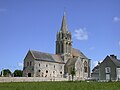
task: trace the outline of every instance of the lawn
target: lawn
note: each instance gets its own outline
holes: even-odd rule
[[[20,82],[14,83],[16,82],[12,82],[10,83],[0,83],[0,90],[120,90],[120,82],[105,82],[107,83],[103,82]]]

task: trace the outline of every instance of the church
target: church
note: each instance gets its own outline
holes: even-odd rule
[[[57,32],[56,37],[56,54],[52,54],[39,51],[33,50],[29,50],[27,54],[24,59],[23,76],[26,77],[52,77],[65,78],[70,76],[71,74],[71,72],[74,68],[75,73],[74,78],[77,80],[84,80],[90,77],[90,59],[89,59],[79,50],[72,47],[72,36],[71,32],[68,31],[68,29],[66,21],[66,14],[64,13],[62,20],[62,22],[61,27],[59,32]]]

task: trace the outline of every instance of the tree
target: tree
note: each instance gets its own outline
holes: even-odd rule
[[[9,69],[5,69],[1,71],[1,75],[2,77],[2,72],[4,77],[8,77],[11,76],[11,71]]]
[[[2,72],[1,70],[0,77],[2,76]]]
[[[70,73],[72,76],[72,81],[73,81],[75,73],[75,68],[71,68],[71,72]]]
[[[15,70],[13,74],[14,74],[14,77],[22,77],[23,73],[23,71],[21,70]]]

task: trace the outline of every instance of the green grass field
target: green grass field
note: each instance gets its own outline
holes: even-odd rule
[[[21,82],[17,82],[19,83],[11,82],[13,83],[0,83],[0,90],[120,90],[120,82],[105,82],[107,83],[103,82],[23,82],[25,83]]]

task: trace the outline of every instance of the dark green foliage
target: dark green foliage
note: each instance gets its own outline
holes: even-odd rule
[[[11,76],[11,71],[8,69],[4,69],[3,72],[4,77],[8,77]],[[2,76],[2,72],[1,70],[1,74]]]
[[[21,70],[15,70],[13,74],[14,74],[14,77],[22,77],[23,71]]]
[[[72,81],[73,81],[75,73],[75,68],[71,68],[71,72],[70,73],[72,76]]]
[[[2,70],[0,73],[0,78],[2,75]]]
[[[69,82],[65,81],[67,82],[25,82],[15,83],[17,82],[13,83],[14,82],[8,83],[0,83],[0,90],[120,90],[120,83],[118,82],[78,82],[80,81],[76,82],[77,81],[73,82]]]

